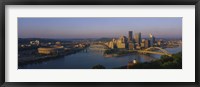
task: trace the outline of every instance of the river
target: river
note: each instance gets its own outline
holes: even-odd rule
[[[58,58],[42,62],[39,63],[37,62],[18,67],[20,69],[90,69],[94,66],[98,64],[100,64],[104,66],[109,69],[118,67],[127,65],[128,63],[129,62],[135,59],[139,61],[140,62],[148,62],[152,60],[159,59],[160,57],[160,55],[153,55],[155,54],[148,55],[134,54],[125,56],[117,57],[110,57],[108,58],[103,56],[103,51],[96,50],[92,50],[88,48],[87,49],[77,53],[73,54]],[[182,51],[182,47],[178,47],[176,48],[166,48],[167,51],[173,54],[178,52]]]

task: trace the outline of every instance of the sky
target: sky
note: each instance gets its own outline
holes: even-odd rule
[[[111,17],[103,18],[99,17],[95,18],[87,18],[81,17],[79,18],[18,18],[18,38],[60,38],[64,39],[64,38],[68,39],[83,38],[117,38],[121,36],[122,35],[128,37],[128,31],[133,31],[133,35],[136,33],[141,32],[142,38],[146,38],[150,36],[149,35],[151,32],[155,37],[160,38],[182,38],[182,18],[180,17],[142,17],[144,18],[136,17]]]

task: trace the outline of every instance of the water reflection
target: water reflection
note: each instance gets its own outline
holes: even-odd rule
[[[106,67],[107,68],[114,68],[127,65],[128,63],[129,62],[135,59],[140,62],[148,62],[160,58],[160,55],[153,55],[155,54],[148,55],[144,55],[134,54],[118,57],[111,57],[107,58],[103,56],[103,54],[104,50],[93,50],[88,48],[78,53],[73,54],[66,56],[55,59],[50,60],[43,62],[37,62],[23,66],[22,66],[18,68],[25,69],[90,69],[95,65],[100,64]],[[176,53],[181,51],[183,49],[180,47],[176,48],[167,48],[165,49],[171,53]]]

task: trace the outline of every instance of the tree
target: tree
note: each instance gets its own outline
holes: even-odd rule
[[[147,62],[136,64],[132,66],[131,67],[131,68],[138,69],[159,69],[157,68],[164,69],[181,69],[182,67],[182,54],[180,51],[179,53],[173,54],[172,57],[170,57],[165,55],[161,56],[161,57],[160,59],[149,62]]]

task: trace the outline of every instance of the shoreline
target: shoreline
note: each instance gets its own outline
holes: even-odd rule
[[[84,47],[86,48],[78,49],[75,51],[71,50],[70,52],[66,53],[64,54],[66,55],[58,55],[52,56],[48,56],[48,58],[43,58],[45,59],[39,58],[37,59],[39,60],[26,62],[20,63],[18,61],[18,68],[20,69],[20,67],[23,67],[23,65],[35,63],[35,64],[44,62],[50,60],[56,59],[59,58],[64,58],[61,56],[65,56],[69,55],[82,51],[86,49],[88,47]],[[118,56],[116,55],[111,57],[118,57],[130,55],[134,53],[132,50],[131,52],[127,54],[119,55]],[[124,66],[128,66],[126,65],[121,65]],[[117,67],[112,67],[115,68],[119,68]],[[21,70],[22,69],[24,68],[21,68]],[[120,65],[119,67],[121,67]]]
[[[28,57],[30,58],[27,57],[26,59],[24,58],[20,60],[19,58],[18,60],[18,66],[23,66],[28,64],[37,63],[43,62],[46,61],[55,59],[63,57],[69,55],[74,54],[83,50],[88,47],[84,47],[84,48],[73,50],[70,51],[63,54],[53,55],[46,55],[39,57],[30,57],[32,58]]]

